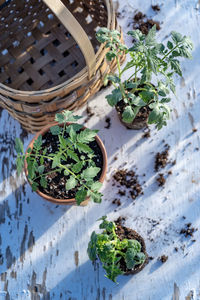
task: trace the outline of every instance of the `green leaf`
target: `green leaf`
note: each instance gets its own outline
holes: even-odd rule
[[[115,74],[109,74],[108,76],[107,74],[107,79],[114,83],[120,83],[120,81],[119,77]]]
[[[43,175],[40,180],[40,183],[43,188],[47,188],[47,181],[45,177]]]
[[[21,154],[22,153],[23,155],[24,151],[23,148],[23,144],[20,138],[16,138],[15,141],[15,149],[17,153]]]
[[[70,190],[74,188],[75,186],[76,188],[77,182],[77,181],[74,176],[71,175],[69,179],[67,181],[65,185],[66,190]]]
[[[21,157],[17,157],[16,161],[17,171],[18,176],[20,173],[21,173],[24,166],[24,162],[25,156]]]
[[[94,230],[91,235],[90,241],[88,245],[87,251],[89,258],[91,261],[95,261],[97,257],[97,251],[96,247],[97,235]]]
[[[72,159],[77,162],[81,161],[80,160],[77,154],[71,150],[69,148],[67,151],[68,156]]]
[[[128,269],[133,269],[135,265],[142,264],[145,262],[145,254],[140,252],[138,256],[138,254],[137,251],[133,248],[128,248],[125,254],[125,259],[126,265]]]
[[[44,165],[40,165],[38,168],[38,170],[39,174],[43,174],[45,166],[44,168]]]
[[[34,142],[33,146],[36,150],[40,150],[42,145],[42,135],[39,135],[38,137]]]
[[[123,112],[122,117],[123,121],[127,123],[131,123],[134,119],[136,115],[133,108],[129,105],[128,107],[127,105]],[[139,112],[139,109],[138,110]]]
[[[183,40],[183,38],[181,34],[177,32],[173,31],[171,33],[172,39],[176,44],[182,42]]]
[[[53,125],[50,129],[52,135],[59,135],[61,133],[61,129],[60,126],[56,125],[54,127]]]
[[[117,52],[115,51],[108,51],[106,54],[106,58],[108,61],[112,61],[116,56],[117,58]]]
[[[148,119],[148,123],[151,124],[156,123],[157,120],[160,116],[160,111],[158,106],[154,106],[154,108],[150,113]]]
[[[78,163],[74,164],[72,168],[72,172],[76,173],[76,174],[80,173],[80,172],[82,169],[84,165],[84,163],[80,161]]]
[[[90,196],[92,201],[96,203],[101,203],[102,199],[102,194],[96,191],[95,192],[91,191],[89,191],[88,194]]]
[[[166,94],[163,90],[159,90],[158,93],[160,96],[165,97],[166,95]]]
[[[174,59],[172,60],[170,60],[170,62],[172,70],[173,70],[180,76],[182,76],[182,73],[179,61]]]
[[[169,48],[170,50],[173,49],[173,43],[169,41],[167,43],[168,50]]]
[[[38,187],[38,183],[37,182],[33,182],[31,185],[31,187],[33,191],[37,191]]]
[[[81,177],[87,181],[91,180],[92,179],[98,174],[101,169],[97,167],[89,167],[83,171],[81,175]]]
[[[134,248],[136,252],[140,252],[141,250],[141,244],[136,240],[128,240],[128,246],[126,247],[130,248]]]
[[[94,182],[91,186],[91,190],[94,191],[100,191],[98,190],[102,187],[102,183],[99,181]]]
[[[28,160],[27,163],[28,176],[31,180],[32,179],[35,177],[34,162],[35,161]]]
[[[89,146],[85,144],[77,143],[76,146],[80,153],[81,152],[86,153],[86,154],[89,153],[93,153],[93,151]]]
[[[108,103],[110,106],[114,106],[122,99],[122,95],[120,90],[118,87],[116,90],[115,88],[112,92],[112,94],[107,95],[105,98],[107,99]]]
[[[56,121],[61,124],[61,123],[68,122],[75,122],[79,119],[83,117],[77,115],[73,115],[73,111],[65,110],[61,113],[57,113],[55,117],[55,121]]]
[[[98,130],[91,130],[87,128],[83,130],[77,135],[77,139],[78,143],[88,144],[89,143],[95,140],[95,136],[97,135]]]
[[[76,143],[77,137],[76,131],[74,130],[72,126],[70,126],[69,133],[69,135],[73,143]]]
[[[135,94],[128,93],[128,96],[131,100],[131,104],[136,106],[141,107],[146,106],[146,102],[144,102],[141,98],[134,95]]]
[[[86,191],[83,187],[82,189],[78,190],[75,196],[75,198],[78,206],[79,204],[80,206],[81,202],[83,202],[84,201],[87,195],[87,189]]]
[[[141,41],[139,40],[143,41],[145,38],[145,37],[144,33],[143,35],[141,31],[137,29],[137,30],[132,31],[128,31],[128,33],[126,34],[130,35],[136,40]]]
[[[150,101],[154,99],[155,94],[152,92],[148,90],[144,91],[143,91],[139,93],[139,95],[145,103],[149,103]]]
[[[55,167],[59,166],[60,162],[60,157],[58,156],[54,156],[53,159],[52,165],[52,169],[57,168]]]
[[[155,37],[156,35],[156,25],[154,25],[149,31],[147,35],[145,40],[145,44],[148,46],[154,46],[156,43]]]

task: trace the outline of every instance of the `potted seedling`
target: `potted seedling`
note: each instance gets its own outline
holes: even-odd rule
[[[115,222],[108,221],[106,216],[104,216],[98,220],[102,220],[102,222],[99,226],[100,229],[104,229],[102,233],[97,233],[93,230],[87,250],[89,258],[94,262],[98,258],[106,272],[106,277],[115,282],[118,275],[122,275],[123,274],[127,275],[131,274],[135,274],[142,270],[148,262],[148,256],[146,252],[145,244],[143,238],[135,231],[129,228],[123,226],[119,224],[116,225]]]
[[[109,50],[106,55],[107,61],[117,60],[118,72],[115,74],[110,74],[106,75],[104,83],[106,86],[109,80],[115,87],[111,94],[106,96],[108,103],[116,108],[119,117],[121,121],[127,128],[134,129],[139,129],[145,127],[147,123],[150,124],[154,123],[158,129],[167,124],[170,114],[170,109],[167,104],[172,99],[169,97],[170,89],[175,95],[175,86],[173,78],[175,73],[182,77],[180,62],[180,58],[182,57],[191,59],[191,51],[193,47],[191,40],[187,37],[172,30],[170,38],[165,45],[156,41],[156,26],[153,26],[146,37],[140,30],[129,31],[128,33],[133,39],[133,45],[129,48],[120,42],[120,33],[115,30],[110,30],[106,28],[101,28],[97,33],[97,38],[99,42],[104,43]],[[123,51],[131,57],[124,67],[120,67],[119,58]],[[122,76],[127,71],[127,79],[123,81]]]
[[[17,170],[19,174],[25,166],[25,173],[32,189],[45,199],[60,204],[73,204],[84,205],[89,197],[95,202],[100,203],[102,194],[99,191],[106,174],[107,158],[106,152],[103,143],[97,135],[98,130],[91,130],[80,124],[75,123],[80,117],[74,116],[72,112],[67,110],[60,113],[56,114],[55,123],[45,127],[40,131],[36,135],[30,143],[24,154],[23,144],[21,140],[17,137],[15,146],[17,153]]]

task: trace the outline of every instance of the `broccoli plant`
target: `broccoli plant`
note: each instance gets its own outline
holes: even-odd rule
[[[51,134],[57,137],[58,144],[56,152],[52,154],[50,150],[43,146],[44,141],[41,135],[36,139],[33,145],[33,149],[29,148],[25,154],[22,141],[18,138],[16,138],[15,148],[17,152],[17,159],[16,161],[18,174],[21,172],[24,166],[25,159],[27,163],[28,178],[31,185],[34,192],[41,186],[45,189],[49,183],[46,177],[50,174],[63,173],[66,179],[65,188],[67,191],[76,188],[77,190],[75,196],[76,201],[78,205],[89,195],[94,202],[101,202],[101,198],[102,194],[99,191],[102,183],[94,179],[99,173],[101,169],[95,165],[94,159],[96,155],[89,145],[89,144],[94,141],[98,130],[82,129],[83,126],[77,123],[67,124],[67,122],[75,122],[81,117],[77,116],[74,116],[71,111],[66,111],[56,114],[55,120],[60,124],[63,124],[63,126],[56,125],[51,127],[50,130]],[[51,161],[51,170],[46,171],[46,163]]]
[[[104,28],[99,29],[96,36],[99,42],[105,43],[105,47],[110,49],[105,56],[109,62],[116,58],[118,70],[116,74],[107,74],[104,81],[105,86],[110,80],[114,87],[112,93],[106,96],[108,103],[112,106],[116,106],[121,100],[125,103],[122,115],[122,120],[128,123],[132,123],[139,111],[144,106],[149,107],[150,113],[148,119],[149,124],[155,123],[158,130],[162,128],[162,126],[166,125],[170,115],[170,110],[167,104],[172,99],[169,97],[170,89],[175,95],[175,86],[173,78],[175,73],[182,77],[180,62],[181,57],[192,59],[191,52],[193,45],[189,37],[184,36],[174,31],[171,32],[171,39],[165,44],[156,42],[156,25],[154,25],[146,37],[140,30],[129,31],[128,35],[132,36],[133,40],[133,45],[129,48],[120,42],[120,33],[115,30],[111,30]],[[130,56],[130,60],[121,69],[119,58],[123,51]],[[122,81],[122,75],[129,70],[129,79]]]
[[[87,251],[89,256],[90,260],[94,261],[99,258],[106,272],[106,277],[115,282],[118,275],[124,274],[120,267],[120,261],[123,259],[125,262],[127,269],[132,269],[136,266],[144,263],[146,259],[145,254],[141,250],[141,244],[136,240],[124,239],[121,241],[116,233],[116,223],[108,221],[106,216],[104,216],[98,220],[102,220],[102,222],[99,226],[100,229],[103,229],[103,232],[99,234],[93,231],[89,242]]]

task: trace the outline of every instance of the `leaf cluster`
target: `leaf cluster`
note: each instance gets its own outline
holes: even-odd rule
[[[57,150],[55,153],[49,153],[50,151],[43,144],[43,140],[41,134],[34,142],[33,149],[29,148],[25,156],[22,141],[18,138],[16,138],[15,148],[17,152],[17,168],[18,174],[21,172],[24,166],[24,161],[26,158],[28,173],[28,177],[33,190],[36,191],[40,185],[44,188],[46,188],[48,184],[47,177],[50,173],[64,173],[66,179],[65,188],[67,190],[77,189],[75,197],[78,206],[89,195],[94,202],[100,203],[102,195],[99,191],[102,184],[94,179],[100,173],[100,168],[96,166],[94,161],[95,155],[89,144],[95,140],[95,137],[98,131],[97,130],[83,129],[83,126],[77,123],[67,124],[69,122],[75,122],[81,117],[77,116],[74,116],[71,111],[65,111],[62,113],[56,114],[55,120],[62,126],[57,125],[50,128],[51,134],[56,136],[58,141]],[[51,171],[46,172],[45,162],[51,162]]]
[[[105,47],[111,49],[107,52],[106,56],[109,61],[116,59],[118,64],[118,74],[107,74],[103,82],[106,86],[109,80],[115,88],[112,93],[106,96],[108,103],[112,106],[116,106],[119,101],[123,100],[125,108],[122,117],[125,122],[130,123],[134,120],[141,107],[148,106],[151,112],[148,119],[149,124],[155,123],[158,130],[167,124],[170,114],[170,110],[167,104],[171,99],[169,96],[170,91],[175,94],[174,74],[182,76],[180,62],[180,58],[185,58],[192,59],[191,52],[193,45],[189,37],[184,36],[172,30],[170,38],[165,45],[156,41],[156,25],[154,25],[146,37],[139,29],[127,32],[133,39],[133,46],[129,48],[121,44],[119,32],[101,28],[97,34],[97,38],[101,43],[105,43]],[[119,63],[119,56],[123,51],[129,54],[130,59],[122,69]],[[122,74],[131,68],[131,75],[126,81],[122,81]],[[154,74],[154,80],[152,77]]]
[[[102,222],[99,226],[100,229],[104,229],[102,233],[98,234],[93,230],[88,247],[87,252],[90,260],[94,261],[99,258],[106,272],[106,277],[110,279],[115,282],[118,275],[125,273],[120,269],[120,261],[122,258],[125,262],[128,269],[133,269],[137,265],[143,264],[146,258],[145,254],[141,250],[141,244],[137,240],[123,239],[121,242],[116,233],[116,226],[114,222],[108,221],[106,216],[104,216],[100,219]]]

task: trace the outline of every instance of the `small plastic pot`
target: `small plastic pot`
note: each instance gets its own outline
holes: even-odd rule
[[[67,199],[60,199],[54,198],[46,194],[45,194],[38,189],[36,192],[36,193],[44,199],[48,201],[52,202],[56,204],[75,205],[77,205],[75,198]],[[96,136],[95,139],[97,143],[101,150],[103,157],[103,166],[101,172],[101,174],[99,180],[102,184],[104,180],[106,175],[107,165],[107,155],[105,147],[99,136]],[[46,126],[38,132],[37,133],[33,138],[29,144],[26,150],[26,155],[29,148],[33,149],[33,145],[35,140],[41,135],[43,136],[46,132],[48,132],[51,127],[56,125],[63,126],[63,124],[59,124],[56,122]],[[25,163],[24,165],[26,178],[30,185],[30,183],[28,177],[28,172],[26,159],[25,158]],[[82,206],[86,206],[88,203],[90,199],[90,197],[88,197],[79,205]],[[70,125],[72,123],[67,123],[67,125]],[[83,126],[83,130],[85,128],[87,128]]]

